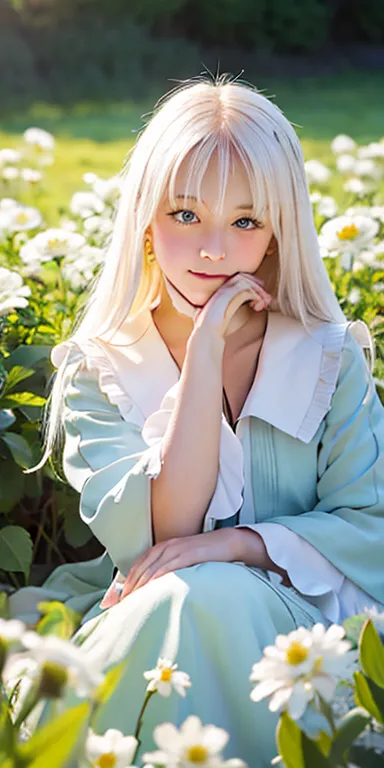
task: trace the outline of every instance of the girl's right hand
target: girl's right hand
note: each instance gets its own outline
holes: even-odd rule
[[[259,312],[268,308],[274,298],[263,288],[263,281],[248,273],[239,272],[227,280],[210,298],[202,308],[197,311],[194,318],[194,329],[191,336],[201,328],[207,329],[214,334],[218,334],[221,338],[225,338],[231,319],[242,304],[248,302],[254,311]]]

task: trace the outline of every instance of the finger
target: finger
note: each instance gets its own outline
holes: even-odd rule
[[[149,571],[156,564],[163,554],[164,549],[155,551],[153,547],[149,552],[149,556],[140,562],[139,566],[129,572],[119,599],[122,600],[127,595],[131,593],[135,588],[140,579],[142,578],[143,574]]]
[[[172,560],[165,564],[164,563],[159,567],[152,570],[144,574],[137,583],[132,591],[136,591],[138,589],[151,581],[176,570],[183,567],[187,567],[191,564],[186,565],[184,561],[179,557]]]
[[[120,590],[116,588],[115,580],[113,581],[100,603],[100,608],[105,609],[109,608],[116,604],[119,600],[120,594]]]

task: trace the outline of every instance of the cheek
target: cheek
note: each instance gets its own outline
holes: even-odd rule
[[[270,235],[263,230],[255,234],[255,236],[248,236],[244,233],[240,233],[233,241],[231,245],[231,252],[236,254],[240,264],[240,269],[244,269],[244,270],[252,268],[256,269],[259,265],[264,255],[270,240]]]
[[[154,230],[154,247],[156,255],[160,264],[164,269],[169,268],[173,268],[178,265],[181,266],[184,262],[188,261],[190,251],[193,247],[191,240],[185,237],[184,233],[180,233],[177,226],[167,227]]]

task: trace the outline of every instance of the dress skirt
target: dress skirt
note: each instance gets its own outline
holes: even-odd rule
[[[101,610],[81,626],[73,637],[73,642],[79,645],[106,670],[124,659],[128,662],[127,668],[112,696],[99,711],[93,727],[101,734],[109,728],[117,728],[127,735],[133,735],[148,683],[142,673],[155,667],[159,657],[164,657],[178,664],[178,669],[190,675],[192,686],[186,689],[185,699],[173,690],[169,698],[154,694],[148,703],[140,736],[141,744],[135,763],[140,766],[142,753],[157,749],[152,737],[154,727],[163,722],[170,722],[179,727],[189,714],[198,715],[204,725],[212,724],[224,728],[231,736],[223,754],[224,758],[237,757],[243,759],[250,768],[267,768],[277,753],[275,734],[278,715],[269,711],[267,699],[256,703],[249,698],[253,685],[249,679],[253,664],[260,660],[265,646],[274,643],[277,634],[286,634],[300,626],[310,627],[317,622],[328,623],[320,611],[309,603],[292,588],[273,585],[264,571],[239,563],[207,562],[171,572],[151,581],[109,609]],[[65,702],[69,705],[78,701],[74,693],[70,691]],[[43,723],[50,708],[47,704],[39,721]]]

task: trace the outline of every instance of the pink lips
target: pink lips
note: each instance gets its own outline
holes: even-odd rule
[[[231,277],[228,275],[208,275],[201,273],[196,273],[192,271],[190,271],[191,274],[197,277],[204,279],[212,279],[227,278]]]

